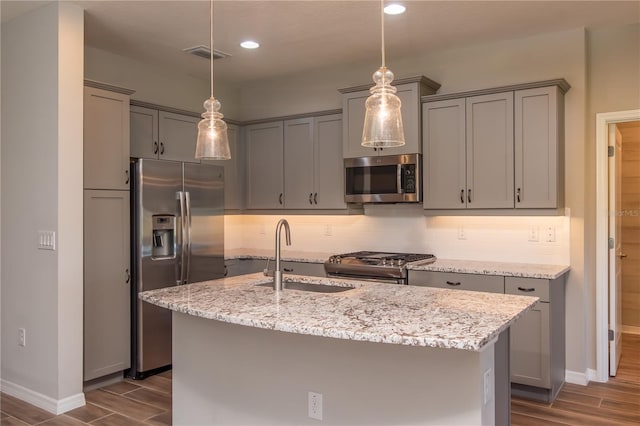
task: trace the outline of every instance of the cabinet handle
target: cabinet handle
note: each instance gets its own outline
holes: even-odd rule
[[[154,154],[158,154],[158,143],[159,142],[155,141],[153,143],[153,152]]]
[[[309,196],[309,202],[312,206],[313,202],[313,193],[310,193]]]
[[[283,268],[284,273],[285,272],[289,272],[289,273],[294,271],[294,269],[292,268]]]
[[[467,200],[468,198],[468,203],[471,203],[472,201],[471,195],[472,191],[471,189],[468,189],[468,195]]]
[[[520,203],[521,201],[521,188],[517,188],[517,194],[516,192],[517,202]]]
[[[224,277],[227,277],[228,275],[228,269],[227,265],[224,265]]]
[[[465,190],[463,189],[461,189],[460,198],[461,203],[464,204],[464,194]]]
[[[125,283],[127,283],[127,285],[130,281],[131,276],[130,275],[130,274],[128,267],[125,271],[125,274],[126,278]]]
[[[461,282],[458,282],[446,281],[446,285],[447,284],[451,286],[460,286],[461,284]]]
[[[282,205],[283,203],[283,193],[280,193],[279,198],[279,204]]]
[[[127,170],[125,170],[125,184],[129,184],[129,171]]]
[[[164,155],[165,150],[164,148],[164,144],[162,141],[160,144],[160,155]]]
[[[617,256],[621,259],[625,259],[624,258],[628,257],[628,255],[624,253],[621,253]]]
[[[535,290],[535,288],[527,288],[519,287],[517,288],[519,291],[526,292],[534,292]]]
[[[317,199],[317,195],[318,197],[317,191],[314,195],[314,204],[318,205],[316,204],[318,204]]]

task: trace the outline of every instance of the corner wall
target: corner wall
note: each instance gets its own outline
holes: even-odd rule
[[[82,257],[82,106],[83,10],[65,2],[54,2],[20,16],[2,25],[2,79],[1,214],[2,286],[1,291],[2,391],[53,412],[62,412],[85,404],[82,389],[82,312],[83,308]],[[56,231],[56,251],[36,249],[40,230]],[[26,346],[20,347],[17,343],[18,328],[26,329]]]

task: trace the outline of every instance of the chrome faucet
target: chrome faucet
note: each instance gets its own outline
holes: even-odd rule
[[[283,276],[281,268],[281,231],[283,224],[285,229],[286,243],[289,247],[291,245],[290,228],[288,223],[286,219],[281,219],[277,224],[276,229],[276,233],[275,238],[276,242],[275,249],[275,269],[273,273],[274,281],[274,290],[279,291],[283,289],[283,285],[282,280]]]

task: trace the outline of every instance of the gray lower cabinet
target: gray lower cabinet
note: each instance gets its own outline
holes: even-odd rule
[[[101,190],[84,190],[84,380],[86,381],[122,371],[130,367],[130,296],[131,292],[129,247],[129,191]]]
[[[320,263],[295,262],[291,261],[284,261],[281,265],[285,274],[287,273],[292,274],[301,275],[323,277],[327,277],[324,269],[324,264]],[[272,269],[273,262],[271,262],[270,267]]]
[[[226,259],[225,262],[225,277],[231,277],[253,273],[262,272],[266,268],[267,262],[266,260],[256,259]]]
[[[458,273],[409,270],[409,285],[477,291],[534,296],[541,300],[533,308],[511,326],[510,339],[510,368],[512,393],[518,396],[550,402],[554,400],[564,382],[565,374],[565,301],[564,276],[553,280]]]
[[[267,260],[263,259],[230,259],[225,261],[226,268],[228,277],[254,273],[259,272],[263,272],[267,265]],[[287,261],[281,261],[281,268],[285,274],[292,274],[325,277],[324,265],[321,263],[314,263]],[[274,262],[272,259],[268,264],[269,269],[274,270]]]
[[[480,291],[494,293],[504,293],[504,286],[505,278],[502,276],[441,272],[423,271],[415,271],[411,270],[408,279],[410,285],[433,287],[473,291]]]
[[[510,356],[512,391],[515,395],[553,402],[565,379],[565,300],[564,277],[552,280],[510,277],[505,277],[505,293],[540,297],[540,301],[511,327],[511,349]]]

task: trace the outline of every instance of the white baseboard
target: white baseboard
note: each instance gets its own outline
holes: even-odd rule
[[[585,386],[589,383],[590,379],[589,374],[589,370],[586,372],[579,372],[567,370],[565,372],[565,382],[569,383],[574,384]]]
[[[0,384],[2,392],[54,414],[59,415],[71,410],[85,405],[85,398],[83,392],[58,400],[19,385],[5,380],[1,380]]]

